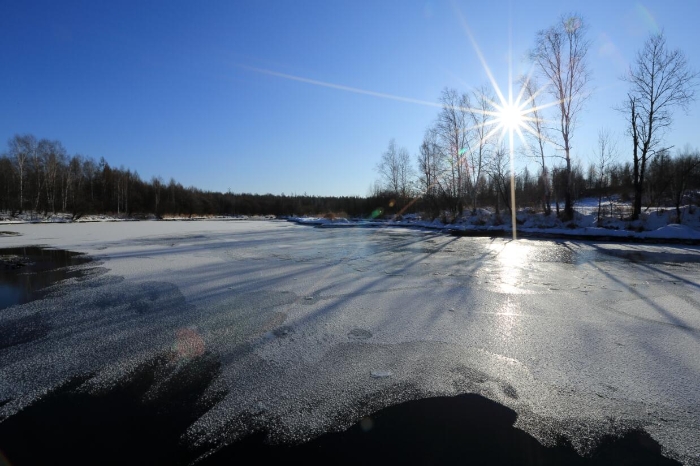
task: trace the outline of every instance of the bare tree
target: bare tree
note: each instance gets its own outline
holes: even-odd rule
[[[39,211],[39,204],[41,199],[42,189],[44,183],[46,179],[44,160],[47,154],[52,151],[52,142],[47,139],[41,139],[38,143],[36,150],[34,150],[30,158],[31,163],[31,167],[35,176],[35,183],[34,188],[36,196],[33,209],[35,213]]]
[[[399,194],[404,203],[409,198],[413,196],[414,188],[415,173],[408,150],[403,147],[399,151],[398,155],[399,165]]]
[[[544,151],[545,144],[548,139],[547,130],[544,124],[544,118],[540,106],[538,85],[535,79],[531,78],[522,80],[523,89],[531,108],[530,110],[529,117],[526,122],[530,129],[527,133],[534,143],[534,145],[528,145],[528,150],[540,166],[540,182],[543,188],[542,207],[544,212],[547,216],[551,214],[551,184]]]
[[[42,140],[40,144],[41,148],[41,153],[44,175],[44,183],[46,194],[46,210],[50,209],[52,213],[56,213],[56,200],[58,176],[60,167],[66,164],[66,151],[60,141],[52,141]]]
[[[153,187],[154,193],[154,215],[158,218],[160,217],[159,212],[159,208],[161,193],[163,186],[163,181],[161,177],[152,176],[151,183]]]
[[[554,142],[564,153],[566,182],[564,191],[565,201],[564,215],[570,219],[573,215],[572,188],[571,143],[577,117],[582,108],[586,95],[586,89],[590,80],[590,74],[586,65],[586,57],[590,44],[585,38],[586,26],[581,16],[573,15],[561,17],[557,24],[548,29],[538,32],[534,49],[531,56],[549,85],[548,91],[556,99],[559,124],[556,129],[562,140]]]
[[[82,184],[84,177],[82,169],[83,167],[83,157],[77,154],[70,159],[68,168],[65,172],[66,176],[65,183],[65,188],[63,196],[62,210],[66,212],[68,207],[69,197],[72,198],[73,212],[75,217],[79,209],[78,205],[84,205],[84,201],[81,199],[79,203],[77,196],[80,195],[82,188]]]
[[[413,169],[411,165],[409,153],[404,147],[398,148],[394,139],[389,142],[388,150],[384,152],[380,161],[377,166],[377,170],[383,178],[385,188],[399,198],[405,200],[411,195],[413,178]]]
[[[671,191],[676,211],[676,223],[681,223],[681,205],[689,186],[689,182],[700,174],[700,152],[696,151],[691,151],[690,147],[686,147],[672,162],[671,171]]]
[[[437,140],[436,132],[434,128],[430,128],[425,133],[423,141],[420,148],[420,152],[417,157],[418,169],[419,173],[418,180],[418,188],[426,201],[433,211],[437,214],[437,201],[440,191],[440,182],[441,166],[440,149]]]
[[[665,149],[658,152],[650,161],[645,170],[644,183],[644,188],[646,207],[645,212],[653,205],[660,208],[670,194],[672,173],[673,169],[673,162],[670,150]]]
[[[37,139],[32,135],[26,134],[28,135],[16,135],[8,141],[10,151],[9,155],[13,158],[18,170],[19,184],[19,212],[22,213],[24,208],[24,181],[27,162],[31,154],[35,154],[37,149]]]
[[[649,37],[638,54],[625,79],[630,85],[630,91],[622,109],[627,114],[633,145],[633,180],[634,190],[633,219],[637,219],[641,212],[645,173],[649,160],[668,147],[663,147],[663,136],[672,123],[672,111],[679,107],[686,111],[693,100],[698,74],[689,68],[684,54],[679,49],[669,50],[662,32]]]
[[[595,168],[596,182],[596,187],[598,190],[598,208],[597,221],[599,225],[601,221],[602,205],[602,200],[608,185],[606,179],[610,166],[617,154],[617,146],[612,137],[611,132],[607,129],[601,128],[598,133],[598,143]]]
[[[447,194],[453,204],[452,209],[459,214],[463,213],[466,178],[466,171],[465,154],[471,152],[470,142],[466,130],[469,126],[468,113],[470,103],[468,94],[459,94],[456,90],[445,88],[440,99],[443,108],[439,113],[435,128],[437,137],[443,156],[447,161],[448,168],[444,173],[445,179],[443,183]]]
[[[494,97],[487,86],[482,86],[473,92],[475,106],[468,109],[471,127],[464,129],[467,139],[470,143],[471,149],[467,154],[466,172],[468,183],[467,187],[472,201],[472,214],[476,213],[478,197],[483,187],[483,174],[490,158],[492,141],[489,136],[490,132],[487,122],[492,118],[489,112],[493,112],[492,105]]]
[[[510,189],[511,178],[510,177],[510,158],[507,149],[501,144],[494,152],[488,163],[487,171],[492,180],[496,193],[496,218],[500,223],[500,217],[499,198],[504,204],[512,215],[513,207],[510,203],[512,200],[508,193]]]

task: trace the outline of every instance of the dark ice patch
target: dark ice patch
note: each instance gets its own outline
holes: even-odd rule
[[[505,382],[501,384],[501,389],[505,395],[509,398],[514,399],[518,399],[518,393],[516,389],[510,384],[506,382]]]
[[[293,331],[292,327],[288,326],[282,326],[284,327],[280,327],[273,330],[273,335],[279,338],[287,337],[288,336],[293,333]]]
[[[46,321],[38,314],[34,314],[14,319],[4,321],[0,321],[0,349],[8,348],[14,346],[30,342],[42,338],[48,334],[50,327]]]
[[[93,259],[76,252],[32,246],[33,247],[9,248],[0,249],[0,309],[19,304],[23,304],[41,298],[47,288],[63,280],[80,276],[85,273],[85,269],[74,267],[89,262]]]

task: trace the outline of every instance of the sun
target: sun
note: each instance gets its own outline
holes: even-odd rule
[[[526,122],[528,118],[527,114],[530,113],[529,108],[524,108],[527,104],[520,104],[509,102],[505,102],[500,105],[494,103],[495,119],[499,128],[506,132],[514,131],[517,132],[522,129],[527,129]]]

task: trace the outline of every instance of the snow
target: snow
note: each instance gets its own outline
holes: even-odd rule
[[[700,209],[693,206],[683,206],[678,224],[675,209],[653,209],[642,214],[640,220],[634,221],[604,216],[599,224],[597,220],[598,198],[585,198],[577,201],[575,218],[570,221],[561,221],[554,213],[548,216],[525,209],[517,212],[517,232],[532,237],[558,237],[613,238],[619,240],[658,240],[684,242],[694,242],[700,240]],[[418,214],[405,214],[397,218],[375,219],[357,219],[314,217],[287,217],[288,221],[302,225],[326,228],[381,227],[418,227],[449,232],[505,234],[512,232],[511,217],[505,209],[498,217],[488,209],[477,209],[475,213],[467,212],[450,223],[445,224],[438,218],[429,220]],[[13,218],[0,214],[0,224],[121,222],[136,220],[131,218],[97,215],[87,215],[72,222],[70,214],[57,214],[39,217],[34,214],[24,214]],[[170,217],[161,219],[167,221],[272,220],[271,216],[263,217],[232,216],[228,217]],[[615,206],[631,207],[616,200],[605,199],[602,207],[607,208],[612,201]]]
[[[203,397],[219,400],[188,429],[184,440],[197,445],[226,443],[264,425],[272,442],[305,440],[326,431],[342,429],[381,407],[421,397],[479,393],[517,411],[517,425],[550,445],[562,433],[581,451],[616,426],[642,426],[662,445],[665,453],[686,462],[700,454],[700,391],[700,281],[700,250],[699,246],[558,240],[518,240],[482,237],[466,238],[442,234],[444,224],[426,222],[437,229],[408,229],[395,222],[378,222],[383,228],[311,228],[284,221],[211,221],[189,222],[143,222],[14,224],[1,227],[20,235],[0,237],[2,247],[42,245],[87,253],[95,259],[90,276],[55,287],[46,299],[2,310],[0,326],[39,318],[47,333],[36,340],[0,350],[0,401],[0,419],[16,413],[74,377],[87,377],[82,390],[101,392],[130,377],[139,365],[165,354],[173,371],[186,361],[206,353],[220,362],[220,371]],[[640,234],[687,238],[698,233],[693,225],[666,225],[648,232],[581,226],[577,232],[595,237],[603,229],[606,236]],[[508,232],[509,225],[475,225],[465,221],[462,228],[482,228]],[[540,217],[525,216],[535,230]],[[549,229],[563,235],[571,229],[560,226]]]
[[[700,231],[692,228],[686,225],[673,224],[671,225],[667,225],[660,227],[653,231],[649,232],[644,232],[639,235],[645,238],[678,239],[685,239],[700,240]]]
[[[700,241],[700,209],[688,206],[681,208],[681,224],[671,223],[677,220],[675,210],[659,210],[642,214],[640,220],[634,221],[612,218],[603,218],[599,225],[597,219],[597,199],[582,199],[576,208],[593,213],[583,214],[577,211],[573,220],[566,222],[562,221],[553,214],[548,216],[526,210],[517,212],[517,234],[532,237],[547,237],[605,239],[615,239],[621,241],[656,241],[695,242]],[[451,223],[445,224],[440,219],[423,220],[417,215],[404,216],[400,219],[391,219],[379,221],[316,218],[306,217],[290,217],[289,221],[304,225],[328,228],[349,227],[402,227],[421,228],[469,234],[489,234],[504,235],[512,233],[511,217],[507,212],[501,214],[500,218],[488,210],[479,209],[473,214],[468,212]]]

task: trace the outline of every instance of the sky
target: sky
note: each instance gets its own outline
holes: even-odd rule
[[[3,0],[0,21],[0,152],[8,151],[6,141],[16,134],[33,133],[37,138],[59,139],[70,154],[79,154],[137,171],[143,180],[155,176],[207,190],[257,193],[365,196],[378,176],[376,166],[392,138],[416,157],[426,129],[437,119],[439,95],[446,86],[467,93],[490,81],[475,48],[475,42],[500,89],[509,88],[509,66],[514,77],[532,70],[527,57],[538,31],[553,25],[562,14],[579,13],[589,25],[591,90],[572,140],[574,158],[586,167],[594,157],[598,131],[607,127],[617,141],[620,162],[632,158],[623,114],[614,109],[623,102],[628,86],[620,79],[649,34],[663,30],[670,47],[682,49],[694,70],[700,70],[700,29],[696,28],[700,5],[697,0],[624,0],[440,1],[289,1],[245,0],[198,2],[173,1],[65,2]],[[696,101],[687,112],[677,111],[667,139],[668,145],[700,147],[700,106]]]

